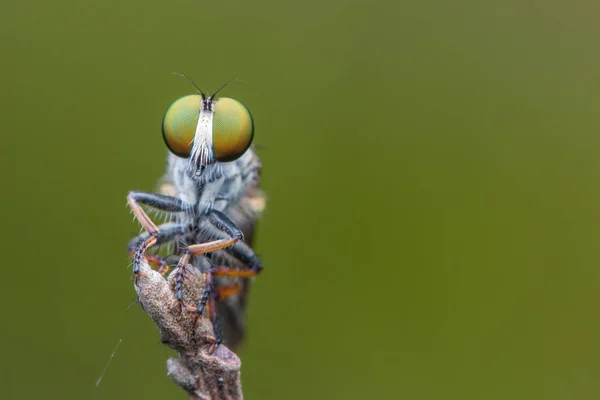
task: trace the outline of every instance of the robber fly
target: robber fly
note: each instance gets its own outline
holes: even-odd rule
[[[191,309],[200,314],[208,308],[218,344],[223,339],[228,346],[235,348],[244,336],[244,310],[249,287],[248,278],[256,276],[262,269],[262,263],[251,247],[255,224],[266,203],[259,186],[261,164],[252,144],[254,129],[253,119],[248,109],[238,101],[227,97],[215,98],[217,94],[226,84],[209,96],[184,75],[179,73],[194,85],[198,93],[182,97],[171,104],[167,110],[162,123],[163,137],[169,151],[166,177],[159,193],[133,191],[128,194],[128,204],[145,231],[130,241],[128,249],[134,260],[133,271],[137,279],[140,272],[140,263],[145,259],[164,275],[169,269],[167,258],[146,252],[150,246],[168,245],[170,253],[179,257],[178,267],[191,264],[200,269],[206,279],[206,288],[197,305]],[[144,205],[167,215],[167,222],[157,226],[140,205]],[[180,286],[176,291],[177,300],[182,303],[182,291]],[[184,307],[190,311],[190,305],[178,304],[180,310]],[[224,338],[218,327],[222,323]],[[219,325],[215,322],[218,313]]]

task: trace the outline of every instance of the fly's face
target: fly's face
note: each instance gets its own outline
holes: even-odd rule
[[[242,156],[251,145],[254,133],[254,124],[249,110],[239,101],[225,97],[214,99],[216,93],[208,97],[202,93],[185,96],[172,103],[167,110],[162,123],[162,129],[164,141],[171,152],[178,157],[189,159],[187,171],[188,176],[194,180],[200,179],[205,169],[218,162],[231,162]]]

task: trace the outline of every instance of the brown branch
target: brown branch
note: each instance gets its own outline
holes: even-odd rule
[[[204,279],[196,268],[189,265],[182,271],[176,268],[167,279],[153,269],[144,261],[141,266],[141,272],[135,285],[141,306],[151,317],[159,329],[162,342],[179,353],[179,358],[172,358],[167,361],[167,374],[174,382],[188,393],[190,400],[243,400],[240,377],[241,362],[237,355],[222,344],[215,348],[215,339],[212,324],[209,319],[192,312],[176,308],[175,286],[177,277],[183,273],[183,305],[193,306],[197,304],[204,287]]]

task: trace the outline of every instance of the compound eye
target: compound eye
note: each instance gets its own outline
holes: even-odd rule
[[[254,129],[253,122],[250,112],[242,103],[230,98],[220,98],[217,103],[215,108],[213,120],[213,147],[216,159],[222,162],[232,161],[242,156],[250,146],[253,138]]]
[[[170,151],[179,157],[188,158],[191,151],[199,116],[202,99],[200,95],[189,95],[178,99],[170,105],[165,114],[162,125],[163,138]]]

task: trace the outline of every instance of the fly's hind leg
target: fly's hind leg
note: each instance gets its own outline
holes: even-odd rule
[[[128,203],[136,218],[147,232],[147,236],[139,243],[133,252],[134,264],[133,272],[137,277],[140,273],[140,265],[143,260],[147,258],[146,251],[149,247],[157,243],[161,235],[161,231],[149,217],[140,204],[144,204],[156,209],[167,212],[183,212],[188,208],[179,198],[151,193],[133,191],[128,194]],[[160,264],[165,260],[154,260]]]
[[[230,285],[224,286],[220,286],[216,288],[215,289],[217,302],[225,299],[240,292],[244,286],[240,283],[236,283]]]

